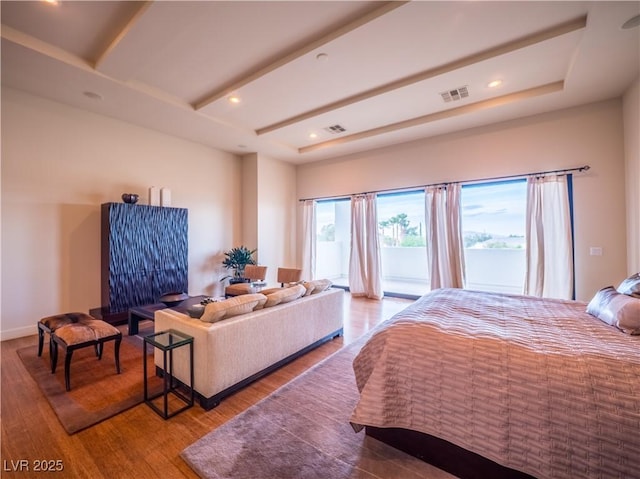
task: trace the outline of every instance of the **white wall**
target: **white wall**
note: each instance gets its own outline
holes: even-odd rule
[[[627,228],[627,275],[640,272],[640,78],[638,78],[625,94],[623,100],[624,135],[626,178]]]
[[[294,165],[270,158],[263,155],[258,155],[257,160],[258,182],[257,186],[258,252],[260,263],[268,266],[267,275],[267,282],[273,285],[276,281],[277,267],[301,267],[296,261],[297,255],[296,228],[296,169]]]
[[[296,171],[293,165],[256,153],[250,153],[242,157],[242,243],[250,249],[258,248],[255,257],[258,263],[267,267],[266,281],[272,286],[276,285],[277,267],[296,267],[296,221],[295,212],[296,204],[295,179]]]
[[[119,202],[122,192],[139,193],[142,204],[146,204],[150,185],[170,187],[174,206],[189,208],[189,294],[222,294],[222,286],[218,280],[225,273],[221,266],[222,252],[232,246],[240,236],[240,159],[233,155],[116,120],[82,111],[14,90],[2,88],[2,169],[1,224],[2,292],[0,331],[3,339],[36,333],[35,322],[43,316],[75,310],[84,311],[100,306],[100,204],[107,202]]]
[[[242,214],[241,219],[242,231],[241,240],[232,246],[238,246],[243,245],[252,250],[257,248],[258,244],[258,156],[255,152],[242,156],[242,187],[241,191],[242,205]],[[260,250],[254,256],[260,263]]]
[[[407,187],[446,181],[461,181],[589,165],[592,170],[574,176],[576,267],[576,297],[588,301],[600,287],[619,283],[626,275],[626,222],[622,108],[622,100],[612,100],[470,130],[353,155],[329,161],[298,166],[298,196],[302,198],[336,196],[368,191]],[[589,256],[589,246],[603,247],[603,257]]]

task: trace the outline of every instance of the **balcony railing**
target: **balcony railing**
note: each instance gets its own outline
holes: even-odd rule
[[[525,250],[513,248],[465,248],[466,289],[518,294],[522,292],[525,269]],[[383,288],[385,292],[419,296],[427,293],[430,289],[427,264],[426,247],[382,247]],[[317,242],[317,253],[316,278],[330,278],[336,285],[348,286],[348,276],[349,254],[348,246],[341,242]]]

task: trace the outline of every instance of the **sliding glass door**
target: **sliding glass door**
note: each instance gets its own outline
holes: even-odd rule
[[[396,295],[421,296],[430,290],[426,248],[425,211],[425,195],[423,190],[407,192],[384,194],[379,194],[377,198],[378,220],[381,250],[383,290],[389,295]]]
[[[461,197],[462,209],[462,227],[464,242],[466,281],[466,289],[520,294],[523,290],[525,270],[526,179],[463,185]]]
[[[525,229],[526,217],[526,179],[512,180],[463,185],[461,196],[461,216],[464,244],[466,289],[520,294],[523,290],[526,259]],[[430,289],[426,244],[425,211],[425,195],[423,190],[378,194],[377,203],[379,235],[381,248],[383,287],[385,295],[418,296],[427,293]],[[350,244],[350,199],[322,200],[317,202],[317,233],[316,276],[330,278],[335,285],[349,287],[348,279]]]
[[[396,295],[419,296],[429,291],[429,286],[426,253],[426,234],[424,226],[424,191],[413,191],[405,193],[382,194],[377,197],[378,221],[381,249],[383,288],[385,294]],[[349,283],[348,278],[351,234],[350,199],[318,200],[316,208],[316,277],[331,279],[334,285],[348,287]]]

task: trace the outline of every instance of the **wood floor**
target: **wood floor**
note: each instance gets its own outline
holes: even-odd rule
[[[144,403],[117,416],[71,436],[63,429],[48,403],[16,354],[16,350],[28,346],[37,347],[37,335],[1,342],[1,444],[0,475],[4,478],[27,478],[42,477],[106,479],[127,478],[195,478],[199,477],[179,458],[179,453],[186,447],[265,397],[278,388],[345,345],[352,342],[381,322],[411,304],[410,300],[387,298],[381,301],[354,299],[347,293],[345,297],[345,336],[329,342],[224,400],[217,408],[205,412],[198,405],[165,422]],[[35,461],[49,460],[60,461],[65,469],[60,473],[12,472],[21,460],[32,468]],[[153,322],[141,323],[140,333],[152,332]]]

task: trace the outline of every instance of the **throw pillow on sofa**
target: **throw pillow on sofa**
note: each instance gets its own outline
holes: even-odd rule
[[[315,288],[315,286],[312,282],[308,281],[304,281],[302,284],[305,288],[305,292],[303,296],[308,296],[312,293]]]
[[[286,289],[282,287],[277,286],[279,287],[273,287],[261,290],[260,293],[266,296],[268,296],[273,293],[276,292]]]
[[[265,308],[293,301],[301,297],[305,294],[306,290],[304,286],[300,285],[290,286],[292,287],[281,288],[266,295],[267,300],[264,304]]]
[[[332,286],[332,282],[328,279],[317,279],[310,282],[314,285],[314,287],[310,294],[317,294],[324,291],[328,289]]]
[[[230,298],[223,301],[213,302],[206,305],[204,312],[200,318],[200,321],[212,323],[219,321],[223,319],[251,312],[257,309],[261,309],[267,300],[267,296],[257,293],[255,294],[246,294]]]
[[[317,279],[315,280],[307,281],[303,282],[303,286],[305,287],[306,291],[304,296],[306,296],[319,293],[328,289],[332,286],[331,280],[327,279]]]

